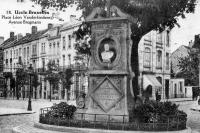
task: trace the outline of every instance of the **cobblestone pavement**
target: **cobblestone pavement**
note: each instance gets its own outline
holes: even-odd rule
[[[33,114],[19,115],[14,115],[4,116],[0,116],[0,133],[11,133],[11,129],[14,127],[25,124],[28,126],[33,126],[34,121],[35,122],[38,122],[39,118],[39,114],[40,108],[47,107],[49,107],[53,105],[53,103],[57,103],[60,101],[54,101],[50,102],[47,100],[33,100],[32,103],[32,110],[37,112]],[[27,109],[28,100],[8,100],[0,99],[0,109],[1,107],[6,108],[12,108],[23,109]]]
[[[177,102],[178,105],[179,103],[179,109],[180,109],[187,113],[188,116],[186,117],[188,118],[187,122],[187,126],[191,128],[191,129],[195,131],[200,132],[200,112],[198,111],[194,111],[190,109],[196,105],[196,101],[186,101],[184,102]]]
[[[31,115],[16,115],[4,116],[0,116],[0,133],[11,133],[11,129],[14,127],[18,126],[22,124],[31,125],[33,125],[34,120],[33,116],[34,118],[34,114],[29,114]]]
[[[24,124],[31,126],[33,126],[33,123],[38,121],[39,115],[39,109],[43,107],[47,107],[53,105],[54,102],[44,101],[33,101],[32,105],[33,109],[34,110],[38,112],[34,114],[20,115],[2,116],[0,116],[0,133],[11,133],[11,129],[14,127]],[[183,102],[178,102],[176,103],[180,105],[179,108],[187,113],[188,117],[187,125],[193,129],[191,130],[194,130],[198,132],[200,132],[200,112],[191,110],[191,107],[194,106],[194,101],[187,101]],[[8,107],[17,108],[25,109],[27,106],[27,101],[22,101],[4,100],[0,100],[0,107],[5,107],[10,108]]]

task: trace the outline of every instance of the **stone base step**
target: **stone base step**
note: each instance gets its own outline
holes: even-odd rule
[[[16,127],[12,129],[12,133],[62,133],[64,132],[54,131],[42,129],[37,128],[32,125],[33,126],[29,125],[22,125],[17,127]]]
[[[97,129],[81,128],[68,127],[56,126],[43,124],[37,123],[35,123],[34,126],[31,126],[23,125],[13,128],[12,133],[64,133],[62,132],[69,133],[150,133],[147,131],[127,131],[111,130],[105,130]],[[191,128],[187,128],[187,129],[179,131],[171,131],[171,133],[194,133],[196,132],[192,132]],[[163,132],[155,132],[158,133],[170,133],[170,131],[165,131]],[[150,132],[152,133],[152,131]]]

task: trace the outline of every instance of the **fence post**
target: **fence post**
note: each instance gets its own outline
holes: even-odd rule
[[[155,120],[153,116],[153,131],[155,127]]]
[[[108,131],[109,129],[109,125],[110,119],[110,115],[108,115],[107,125]]]
[[[124,123],[125,119],[124,116],[126,115],[123,115],[123,121],[122,126],[122,130],[124,130]]]
[[[95,113],[94,122],[94,129],[96,125],[96,115]]]
[[[82,129],[83,119],[83,113],[81,113],[81,127]]]
[[[167,132],[169,129],[169,124],[170,126],[169,121],[169,117],[167,117],[168,121],[167,119]]]
[[[68,118],[69,123],[69,127],[70,127],[71,123],[70,119]]]
[[[178,118],[177,125],[177,129],[178,131],[179,123],[179,115],[177,116]]]

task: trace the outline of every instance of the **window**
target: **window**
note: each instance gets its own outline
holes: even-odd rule
[[[65,49],[66,45],[65,37],[63,37],[63,51]]]
[[[42,68],[45,68],[45,58],[42,58]]]
[[[29,47],[27,47],[27,57],[29,57]]]
[[[59,59],[57,59],[57,64],[59,67]]]
[[[158,50],[157,53],[157,68],[162,68],[162,51]]]
[[[24,48],[24,53],[23,54],[25,59],[26,55],[26,48]]]
[[[71,66],[71,54],[68,54],[69,63]]]
[[[63,66],[65,66],[65,55],[63,55]]]
[[[51,42],[49,45],[49,50],[50,54],[52,54],[51,51]]]
[[[169,47],[170,40],[170,36],[169,31],[167,31],[166,40],[166,46]]]
[[[6,59],[8,59],[8,51],[6,51]]]
[[[58,41],[57,44],[57,53],[58,55],[60,51],[59,50],[59,46],[60,48],[59,43]]]
[[[55,54],[55,49],[56,51],[55,46],[55,41],[53,44],[53,54]]]
[[[41,53],[43,53],[43,43],[41,43]]]
[[[157,33],[156,40],[158,43],[162,43],[162,33]]]
[[[35,49],[37,49],[36,45],[33,45],[32,50],[32,55],[36,55],[37,54],[37,50]]]
[[[19,56],[21,56],[21,48],[19,48]]]
[[[43,48],[42,51],[44,54],[45,52],[45,43],[42,44],[43,47],[41,48]]]
[[[70,50],[71,46],[71,35],[68,35],[69,42],[68,47]]]
[[[170,68],[169,63],[169,53],[166,53],[166,70],[169,70],[169,66]]]
[[[12,50],[10,51],[11,57],[12,59]]]
[[[183,86],[182,82],[179,83],[180,87],[180,91],[182,94],[183,90],[183,88],[182,84]]]
[[[43,45],[43,51],[45,54],[45,42]]]
[[[144,67],[150,67],[151,65],[151,49],[149,48],[145,48],[144,53]]]
[[[57,48],[59,48],[59,42],[57,42]]]

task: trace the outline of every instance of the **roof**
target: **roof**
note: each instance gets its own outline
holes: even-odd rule
[[[75,27],[81,25],[82,21],[76,20],[72,21],[71,23],[71,21],[63,24],[63,27],[62,25],[61,30],[63,30]]]
[[[42,35],[48,31],[48,29],[43,30],[39,31],[34,34],[29,34],[16,41],[14,41],[14,42],[9,44],[9,45],[4,46],[4,48],[8,48],[19,45],[34,41],[35,40],[36,40],[40,39]]]
[[[179,67],[179,62],[180,58],[182,58],[188,56],[189,51],[191,48],[187,46],[181,45],[179,48],[174,51],[171,55],[171,60],[173,72],[177,74],[177,73],[181,71],[181,69]]]
[[[14,38],[9,38],[3,42],[0,46],[1,47],[7,46],[8,45],[16,41],[17,40],[17,36],[14,36]]]

